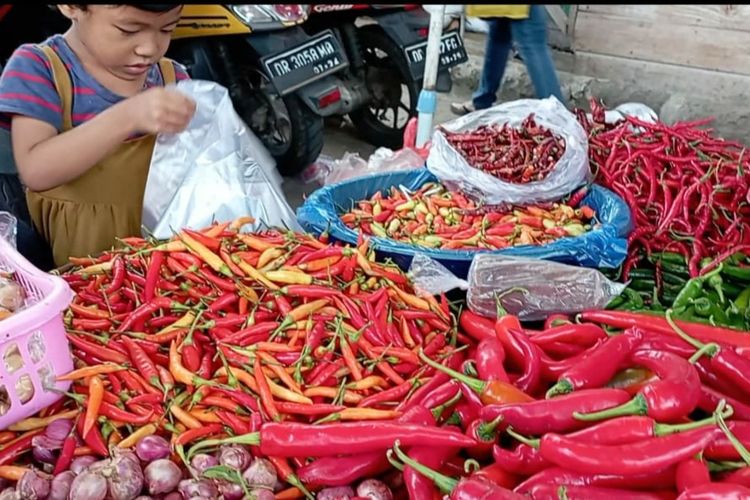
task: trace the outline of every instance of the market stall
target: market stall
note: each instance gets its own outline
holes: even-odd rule
[[[750,323],[750,273],[746,170],[750,165],[744,146],[714,136],[704,122],[668,124],[617,112],[615,119],[593,100],[591,113],[561,111],[553,101],[513,102],[442,125],[433,135],[426,162],[408,170],[384,171],[323,187],[297,213],[304,231],[261,227],[251,214],[198,227],[178,229],[166,240],[133,236],[97,256],[71,258],[71,263],[50,276],[30,269],[4,241],[0,294],[3,370],[0,385],[0,499],[223,499],[560,498],[750,498]]]

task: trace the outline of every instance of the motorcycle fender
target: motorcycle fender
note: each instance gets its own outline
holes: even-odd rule
[[[422,9],[406,11],[398,11],[373,17],[379,25],[392,40],[403,49],[403,48],[425,40],[419,35],[418,30],[429,27],[430,15]],[[449,92],[452,88],[452,79],[449,71],[445,70],[441,70],[438,75],[436,86],[437,92]],[[423,77],[423,66],[420,72],[413,65],[409,65],[410,72],[411,76],[414,81],[421,81]]]
[[[266,32],[256,32],[251,35],[245,37],[246,42],[250,45],[259,58],[271,55],[276,54],[296,45],[306,42],[310,37],[299,26],[295,26],[281,30]]]

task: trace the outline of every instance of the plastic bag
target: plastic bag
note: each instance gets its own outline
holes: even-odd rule
[[[323,185],[328,185],[376,173],[418,168],[425,163],[416,151],[406,148],[394,152],[388,148],[381,147],[376,150],[366,162],[356,153],[346,153],[341,159],[333,161],[328,168],[329,172],[324,178]]]
[[[257,219],[255,223],[244,227],[248,230],[285,226],[294,230],[300,229],[293,212],[280,190],[281,179],[270,154],[234,111],[227,89],[213,82],[190,80],[177,83],[177,89],[193,98],[197,104],[196,113],[187,129],[180,134],[158,135],[154,150],[144,195],[143,226],[157,238],[170,238],[175,230],[186,228],[200,229],[216,221],[228,221],[240,216],[250,215]]]
[[[544,180],[521,184],[506,182],[471,166],[463,156],[450,145],[440,129],[434,130],[432,145],[427,161],[427,168],[449,187],[463,191],[489,204],[512,203],[519,204],[559,200],[579,186],[591,180],[588,158],[588,141],[586,133],[573,115],[554,96],[546,99],[523,99],[505,103],[486,109],[473,112],[441,125],[447,130],[453,132],[469,131],[483,125],[502,125],[506,123],[516,128],[533,112],[536,123],[548,129],[555,135],[564,139],[566,146],[563,155]]]
[[[460,278],[466,278],[472,261],[480,252],[550,260],[589,267],[617,268],[627,256],[627,236],[631,229],[631,215],[627,204],[612,192],[598,185],[593,185],[582,202],[595,210],[601,226],[578,237],[561,239],[545,245],[525,245],[490,251],[442,250],[416,246],[385,238],[371,237],[372,245],[381,258],[390,258],[404,270],[408,269],[415,254],[423,254],[439,262]],[[437,180],[427,169],[422,169],[375,174],[324,187],[312,193],[297,211],[298,220],[306,230],[319,234],[327,230],[333,239],[352,244],[357,243],[357,233],[342,222],[339,216],[361,200],[367,199],[379,191],[386,192],[394,185],[414,191],[426,183]]]
[[[11,244],[14,249],[17,249],[17,219],[10,212],[0,211],[0,236],[6,241]]]
[[[469,271],[467,301],[470,309],[476,313],[485,316],[496,317],[496,297],[501,294],[500,303],[511,314],[517,315],[521,320],[541,320],[554,313],[570,314],[589,309],[602,309],[614,298],[621,294],[626,286],[609,280],[597,270],[567,265],[548,261],[489,254],[483,254],[476,257]],[[439,279],[433,275],[433,280]]]
[[[408,273],[409,277],[412,281],[415,289],[422,293],[432,295],[436,295],[456,289],[461,289],[466,290],[468,287],[468,282],[459,278],[449,271],[445,266],[421,253],[417,253],[412,260]]]

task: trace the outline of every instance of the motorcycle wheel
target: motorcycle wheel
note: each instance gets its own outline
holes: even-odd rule
[[[422,83],[412,79],[403,51],[377,26],[365,26],[358,29],[359,41],[366,67],[365,82],[372,99],[360,109],[350,112],[349,116],[362,138],[371,144],[396,150],[403,146],[403,132],[409,119],[417,114],[417,102]],[[408,104],[403,102],[404,97],[408,97]]]
[[[265,145],[276,161],[278,171],[284,176],[295,176],[316,160],[322,150],[324,141],[324,119],[312,112],[296,95],[279,96],[265,75],[258,69],[246,66],[229,70],[241,72],[231,79],[234,83],[228,87],[231,98],[239,115]]]

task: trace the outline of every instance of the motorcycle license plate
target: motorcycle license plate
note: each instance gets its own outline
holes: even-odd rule
[[[280,53],[264,57],[261,61],[268,75],[281,95],[287,94],[309,83],[346,67],[348,63],[342,47],[332,31],[328,30],[320,35],[302,44]]]
[[[447,69],[467,61],[468,57],[462,40],[458,31],[452,31],[444,34],[441,38],[439,69]],[[423,75],[426,61],[427,40],[408,46],[403,49],[408,62],[414,74],[420,77]]]

